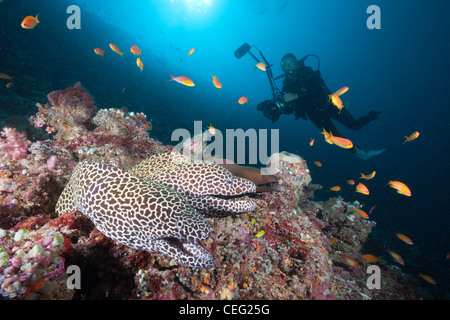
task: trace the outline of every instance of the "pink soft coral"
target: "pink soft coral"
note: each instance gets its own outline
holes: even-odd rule
[[[26,139],[26,135],[17,131],[15,128],[4,127],[2,132],[0,132],[0,151],[0,161],[12,161],[24,159],[27,157],[28,149],[30,142]]]

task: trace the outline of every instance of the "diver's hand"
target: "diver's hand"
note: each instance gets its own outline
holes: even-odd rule
[[[283,97],[285,102],[288,102],[294,100],[298,98],[298,94],[292,93],[285,93]]]

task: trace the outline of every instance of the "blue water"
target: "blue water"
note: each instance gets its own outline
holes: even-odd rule
[[[449,18],[450,2],[445,0],[424,1],[350,0],[343,1],[193,0],[101,1],[23,0],[2,0],[0,4],[0,72],[14,76],[15,86],[7,90],[4,79],[0,84],[0,125],[14,125],[36,112],[35,102],[45,102],[47,92],[62,89],[79,81],[94,97],[98,108],[115,107],[145,113],[153,122],[152,136],[166,143],[176,144],[169,139],[173,130],[183,128],[193,131],[193,120],[201,120],[205,128],[211,123],[218,129],[280,129],[280,149],[299,154],[308,161],[314,183],[325,186],[316,196],[321,201],[335,195],[327,191],[331,186],[342,185],[341,195],[347,201],[360,200],[366,210],[376,205],[371,218],[377,222],[364,252],[383,256],[388,247],[402,255],[406,263],[402,269],[414,275],[420,272],[431,276],[439,283],[433,287],[419,279],[418,283],[434,298],[449,298],[450,279],[448,273],[450,262],[444,256],[450,251],[448,179],[448,129],[450,122],[448,103],[450,64]],[[282,56],[290,51],[299,58],[311,53],[319,56],[322,76],[332,92],[346,85],[351,89],[342,97],[346,108],[357,118],[371,109],[382,111],[381,118],[358,131],[352,131],[337,123],[338,130],[366,150],[387,148],[383,154],[364,161],[344,150],[325,143],[318,129],[308,121],[285,115],[273,124],[255,109],[257,104],[272,97],[266,73],[254,69],[255,62],[249,55],[237,60],[232,53],[245,42],[257,47],[272,65],[275,76],[282,73],[279,64]],[[371,192],[369,196],[359,195],[344,182],[348,179],[358,180],[360,172],[368,173],[377,171],[375,179],[366,183]],[[374,3],[381,9],[381,30],[369,30],[365,24],[369,16],[365,10]],[[77,4],[81,10],[81,29],[69,30],[66,25],[68,5]],[[388,180],[400,180],[411,188],[413,197],[403,197],[387,186]],[[34,30],[23,30],[19,24],[25,16],[38,14],[41,22]],[[196,82],[196,87],[186,87],[169,81],[169,74],[187,76]],[[145,69],[140,73],[129,47],[139,45]],[[406,246],[395,237],[395,233],[404,233],[414,240],[414,247]],[[416,131],[421,133],[417,140],[403,144],[403,137]],[[126,53],[123,58],[109,50],[110,41]],[[217,75],[224,88],[219,90],[212,85],[211,75]],[[249,103],[242,106],[236,102],[240,96],[248,96]],[[96,56],[93,51],[97,46],[105,51],[105,57]],[[308,57],[306,64],[316,69],[318,61]],[[316,159],[324,164],[320,169],[312,164]],[[308,144],[312,137],[316,142],[312,148]],[[188,58],[190,48],[195,48],[194,54]],[[275,83],[281,88],[282,79]]]

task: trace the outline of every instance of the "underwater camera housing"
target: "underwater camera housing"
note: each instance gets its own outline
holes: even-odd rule
[[[280,116],[283,112],[284,107],[285,109],[284,103],[280,100],[273,99],[269,99],[262,102],[257,105],[257,109],[258,111],[262,111],[265,117],[271,120],[272,122],[273,123],[278,120]]]
[[[243,43],[234,53],[235,56],[238,60],[248,53],[258,64],[260,61],[250,50],[255,47],[258,51],[261,58],[264,62],[266,66],[266,71],[272,92],[272,99],[266,100],[257,105],[257,110],[263,112],[265,116],[274,122],[278,120],[284,108],[284,104],[281,92],[277,87],[275,83],[275,80],[285,77],[288,74],[283,74],[275,78],[273,75],[271,68],[272,64],[270,65],[260,50],[255,46],[251,46],[247,43]]]

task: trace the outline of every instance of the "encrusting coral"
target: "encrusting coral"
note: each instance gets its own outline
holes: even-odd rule
[[[306,162],[300,157],[286,152],[273,156],[268,164],[271,189],[247,195],[248,199],[255,203],[254,211],[218,218],[204,218],[212,228],[212,234],[198,243],[214,258],[214,268],[206,269],[191,268],[166,255],[135,249],[115,242],[92,223],[87,216],[78,211],[62,212],[59,218],[55,213],[55,205],[79,162],[89,162],[117,168],[125,172],[152,155],[171,152],[172,147],[164,145],[148,136],[151,125],[144,114],[115,109],[99,109],[85,90],[78,84],[73,87],[51,95],[47,104],[38,104],[39,111],[30,120],[35,128],[44,130],[53,138],[41,141],[28,141],[25,135],[13,129],[3,128],[0,145],[9,151],[0,160],[0,286],[5,299],[181,299],[415,299],[413,287],[414,280],[390,265],[382,265],[382,290],[372,290],[367,287],[366,263],[361,257],[361,250],[375,223],[365,219],[354,211],[362,205],[333,198],[325,202],[313,200],[314,193],[320,186],[311,184],[311,177]],[[72,290],[67,287],[67,268],[76,264],[81,270],[81,289]],[[186,143],[194,149],[204,150],[204,143],[201,137]],[[255,172],[246,172],[244,167],[243,175],[259,180]]]

